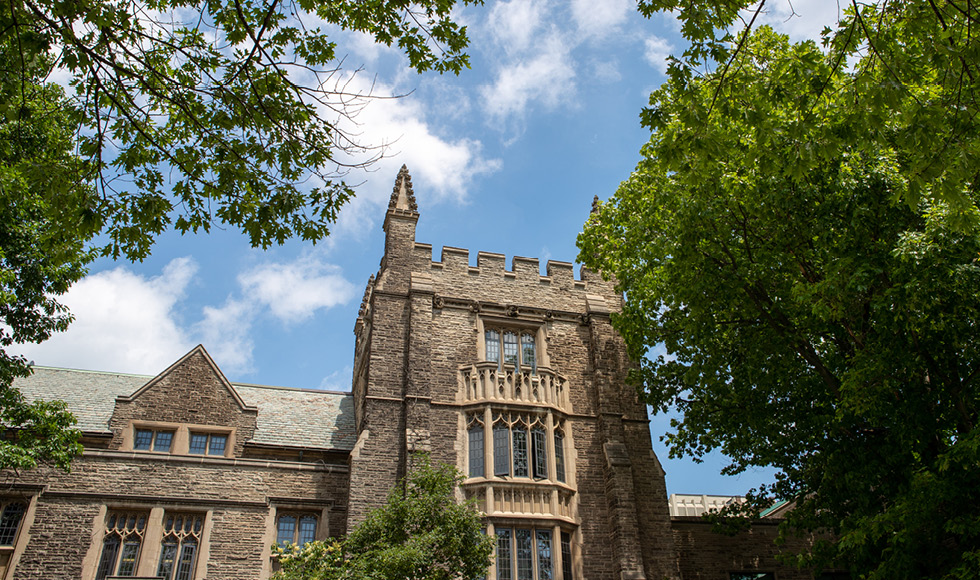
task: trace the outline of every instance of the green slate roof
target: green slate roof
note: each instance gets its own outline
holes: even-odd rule
[[[353,398],[350,393],[231,383],[246,405],[257,407],[257,429],[251,443],[351,451],[355,443]],[[14,384],[30,400],[64,400],[78,420],[78,428],[83,431],[107,433],[116,397],[131,395],[153,378],[152,376],[77,370],[35,366],[32,377],[15,380]]]

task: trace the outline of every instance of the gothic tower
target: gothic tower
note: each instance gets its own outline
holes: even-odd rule
[[[466,477],[462,490],[486,513],[488,533],[497,537],[496,560],[487,578],[503,580],[655,579],[678,578],[662,467],[652,451],[647,410],[624,380],[630,365],[623,341],[610,325],[610,314],[623,306],[614,284],[583,268],[580,281],[574,278],[572,263],[549,261],[542,277],[537,259],[514,257],[508,271],[503,254],[478,252],[476,267],[470,267],[468,250],[444,246],[439,261],[433,261],[432,246],[414,241],[418,212],[409,172],[404,165],[397,177],[384,222],[385,250],[378,273],[368,283],[355,328],[354,392],[357,441],[350,460],[349,526],[361,522],[369,510],[380,505],[419,451],[429,452],[434,461],[455,464]]]

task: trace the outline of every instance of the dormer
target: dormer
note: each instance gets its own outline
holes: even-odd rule
[[[257,408],[247,405],[214,362],[202,345],[198,345],[167,369],[130,395],[117,397],[110,424],[113,436],[110,448],[147,454],[216,457],[241,457],[244,443],[253,437],[256,427]]]

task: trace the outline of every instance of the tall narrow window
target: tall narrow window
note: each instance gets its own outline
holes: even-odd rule
[[[497,537],[497,549],[496,558],[497,580],[512,580],[511,529],[496,529]]]
[[[4,505],[2,513],[0,517],[0,546],[12,546],[16,538],[18,529],[21,521],[26,510],[26,504],[19,501],[14,501]]]
[[[513,477],[528,477],[528,446],[526,425],[519,421],[512,427],[513,457]]]
[[[522,359],[522,365],[528,368],[535,373],[536,367],[535,339],[533,335],[525,332],[521,337]]]
[[[471,425],[468,431],[469,465],[469,477],[484,477],[484,428],[482,422],[474,421]]]
[[[198,548],[203,527],[203,514],[171,514],[167,513],[164,519],[164,533],[157,575],[165,580],[192,580],[195,562],[198,552]]]
[[[503,360],[505,367],[513,367],[518,365],[518,336],[516,332],[510,331],[505,331],[503,335],[504,345],[503,344],[504,354]]]
[[[554,580],[552,549],[552,532],[549,530],[540,530],[536,530],[537,550],[537,580]]]
[[[517,573],[517,580],[533,580],[533,554],[532,531],[528,529],[515,529],[516,551]]]
[[[561,429],[556,428],[554,432],[555,459],[556,475],[557,482],[566,482],[564,452],[564,437]]]
[[[499,363],[500,359],[500,335],[498,331],[494,330],[487,330],[485,334],[486,360]]]
[[[510,474],[510,454],[509,449],[510,445],[509,438],[510,431],[507,425],[502,422],[498,421],[493,427],[494,476],[506,476]]]
[[[572,569],[571,537],[569,533],[562,531],[561,534],[561,546],[562,568],[563,580],[573,580]]]
[[[146,524],[147,514],[142,512],[132,512],[110,511],[107,516],[106,525],[106,533],[99,565],[96,574],[96,580],[102,580],[108,576],[133,576],[136,571]]]
[[[531,431],[533,467],[533,476],[536,478],[547,478],[547,462],[546,439],[545,430],[539,426],[535,426]]]

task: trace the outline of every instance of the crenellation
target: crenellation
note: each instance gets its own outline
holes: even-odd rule
[[[563,287],[571,287],[574,280],[574,265],[570,262],[559,261],[553,260],[549,260],[546,265],[546,270],[547,276],[551,278],[556,286]]]
[[[539,259],[533,258],[514,256],[511,263],[512,265],[511,269],[518,278],[532,280],[537,280],[540,276]]]
[[[442,250],[441,261],[445,271],[466,273],[470,267],[469,262],[469,251],[465,249],[448,246],[444,246]]]
[[[479,251],[477,255],[477,267],[488,272],[501,272],[506,271],[506,256],[503,254],[489,252]]]

